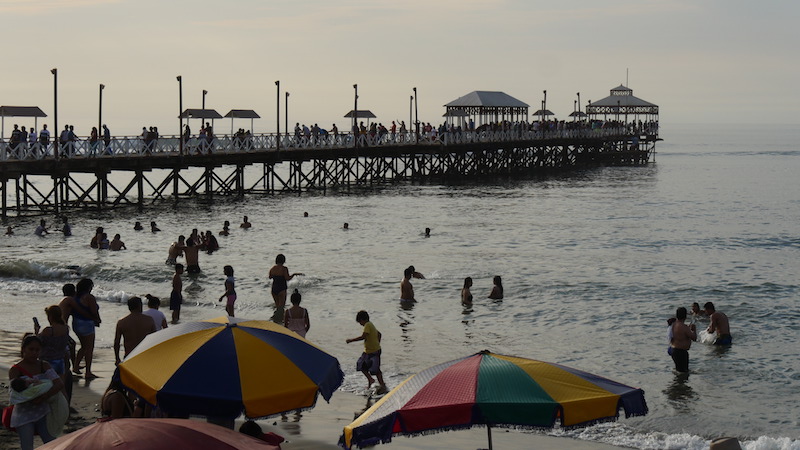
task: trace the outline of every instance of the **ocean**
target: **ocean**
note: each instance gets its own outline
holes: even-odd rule
[[[236,316],[267,319],[275,315],[266,274],[278,253],[285,254],[290,272],[304,272],[289,283],[290,291],[299,288],[312,323],[308,338],[339,358],[346,377],[342,390],[360,393],[366,381],[354,368],[362,344],[346,344],[344,339],[360,335],[355,313],[364,308],[383,335],[383,369],[389,388],[428,366],[483,350],[564,364],[644,389],[650,414],[573,431],[553,430],[552,434],[645,449],[705,449],[712,437],[737,436],[747,449],[800,449],[800,359],[795,348],[800,338],[800,277],[800,125],[663,125],[654,163],[645,167],[606,167],[545,176],[480,178],[445,183],[405,183],[371,189],[193,201],[149,206],[141,213],[132,209],[71,214],[74,236],[64,237],[57,232],[40,238],[32,233],[40,218],[9,218],[16,235],[0,237],[0,328],[11,331],[31,330],[33,316],[46,323],[43,308],[60,300],[62,284],[78,280],[67,266],[79,266],[82,275],[93,278],[104,321],[98,332],[98,346],[111,347],[115,321],[126,314],[126,298],[150,293],[168,301],[172,268],[164,263],[170,243],[195,228],[220,232],[224,219],[232,222],[231,236],[219,237],[220,251],[200,256],[201,275],[184,278],[184,321],[221,316],[226,312],[217,300],[224,291],[223,265],[233,265],[237,282]],[[667,351],[667,321],[677,307],[710,301],[729,316],[734,345],[723,349],[699,342],[692,345],[689,379],[676,376]],[[97,226],[121,235],[129,250],[114,252],[93,250],[87,246]],[[418,303],[409,309],[399,305],[399,281],[410,264],[427,277],[413,282]],[[474,278],[472,311],[462,309],[459,293],[466,276]],[[495,274],[502,277],[506,296],[501,303],[487,299]],[[134,221],[156,221],[162,232],[133,231]],[[238,229],[243,215],[249,216],[253,229]],[[56,217],[45,217],[56,230]]]

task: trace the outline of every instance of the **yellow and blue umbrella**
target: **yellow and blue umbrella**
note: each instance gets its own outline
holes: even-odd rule
[[[618,418],[620,408],[624,410],[626,417],[646,414],[648,410],[642,390],[621,384],[599,376],[560,365],[483,351],[479,353],[431,367],[405,380],[345,428],[339,442],[344,448],[363,447],[389,442],[396,435],[416,435],[439,431],[471,428],[476,425],[486,425],[489,435],[489,446],[491,449],[491,427],[551,428],[559,419],[563,427],[574,427]]]
[[[327,402],[344,379],[338,360],[309,341],[284,327],[269,321],[225,317],[176,325],[148,335],[119,365],[118,370],[122,383],[150,403],[173,415],[199,415],[234,418],[242,413],[249,418],[265,417],[288,411],[313,407],[319,393]]]

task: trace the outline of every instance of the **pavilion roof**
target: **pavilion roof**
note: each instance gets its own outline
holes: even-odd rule
[[[444,105],[449,108],[457,107],[516,107],[527,108],[529,105],[503,92],[495,91],[474,91]]]
[[[592,102],[589,106],[596,107],[615,107],[619,106],[624,107],[658,107],[655,104],[648,102],[637,97],[633,96],[633,90],[627,87],[621,85],[611,90],[611,95],[600,100]]]
[[[261,118],[254,110],[232,109],[223,117],[230,118],[237,118],[252,119],[256,119]]]
[[[216,110],[212,109],[187,109],[181,114],[180,118],[203,119],[222,119],[223,117]]]
[[[7,117],[48,117],[39,107],[35,106],[0,106],[0,116]]]

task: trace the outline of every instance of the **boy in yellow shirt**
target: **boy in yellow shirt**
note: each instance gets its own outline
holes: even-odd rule
[[[356,321],[364,327],[361,335],[354,338],[347,339],[346,343],[364,340],[364,351],[358,360],[356,365],[357,369],[365,375],[368,381],[368,389],[373,385],[374,380],[371,374],[376,376],[379,386],[375,391],[375,394],[383,394],[387,392],[380,368],[381,356],[381,350],[380,343],[382,335],[369,320],[369,315],[365,310],[357,312]]]

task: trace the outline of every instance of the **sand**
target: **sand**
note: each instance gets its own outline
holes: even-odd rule
[[[287,439],[280,447],[287,450],[316,449],[338,449],[337,443],[344,427],[368,407],[368,398],[340,391],[334,394],[329,404],[320,399],[315,409],[304,412],[299,417],[293,414],[282,417],[259,421],[264,432],[272,431]],[[115,368],[112,350],[99,348],[95,350],[93,371],[100,377],[92,381],[78,380],[74,381],[72,406],[75,410],[65,426],[65,434],[92,424],[100,417],[99,402]],[[375,447],[397,450],[404,449],[424,450],[429,449],[474,449],[487,447],[487,433],[485,428],[477,427],[470,430],[454,431],[410,438],[396,436],[391,443]],[[569,449],[576,450],[608,450],[621,448],[604,444],[493,428],[492,435],[494,447],[500,449],[535,448],[541,450]],[[7,389],[8,381],[7,376],[8,368],[19,360],[19,348],[22,334],[0,331],[0,365],[2,388]],[[3,428],[0,432],[0,449],[16,450],[20,448],[16,434]],[[6,406],[8,397],[4,392],[0,397],[0,405]],[[35,445],[41,445],[40,441],[36,437]],[[243,422],[237,421],[237,428]]]

